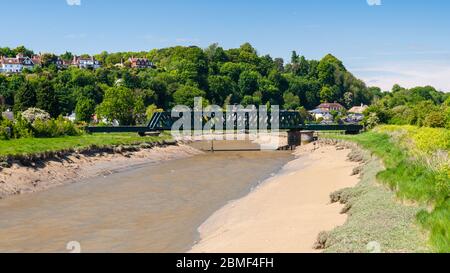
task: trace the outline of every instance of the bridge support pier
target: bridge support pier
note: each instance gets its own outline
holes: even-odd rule
[[[301,145],[301,131],[297,130],[291,130],[289,131],[288,132],[288,146],[292,149],[294,149],[296,147]]]
[[[301,145],[306,145],[310,143],[314,142],[314,131],[301,131]]]
[[[295,130],[292,130],[288,131],[288,146],[292,149],[293,149],[298,146],[303,145],[305,145],[314,142],[314,131],[305,131]]]

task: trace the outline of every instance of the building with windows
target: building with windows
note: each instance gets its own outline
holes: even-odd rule
[[[133,57],[129,59],[130,64],[131,68],[154,68],[154,64],[149,60],[146,58],[135,58]]]
[[[335,102],[336,103],[323,103],[321,104],[316,108],[322,110],[322,112],[329,112],[333,111],[340,112],[344,110],[346,108],[340,104]]]
[[[23,69],[32,69],[34,66],[33,60],[29,57],[25,56],[22,54],[18,54],[15,58],[1,57],[0,58],[0,71],[3,73],[19,73],[23,71]]]
[[[71,64],[73,66],[84,69],[97,69],[101,67],[101,66],[100,62],[93,57],[87,57],[74,56],[73,60]]]

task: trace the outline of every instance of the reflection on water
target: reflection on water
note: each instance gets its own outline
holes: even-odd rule
[[[79,241],[83,252],[182,252],[188,250],[198,236],[196,229],[214,212],[231,200],[241,197],[257,184],[281,168],[292,156],[286,152],[219,152],[147,166],[87,181],[51,189],[47,191],[28,195],[14,197],[0,201],[0,252],[67,252],[66,244],[71,241]]]

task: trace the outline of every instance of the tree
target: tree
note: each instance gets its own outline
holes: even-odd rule
[[[446,129],[450,129],[450,107],[447,107],[444,109],[445,113],[444,111],[446,119],[445,120],[445,127]]]
[[[266,78],[260,78],[258,85],[259,85],[259,91],[261,95],[262,103],[264,104],[268,102],[272,105],[281,105],[283,100],[283,93],[279,90],[275,84],[268,79]]]
[[[346,92],[344,95],[344,99],[345,105],[349,108],[355,105],[353,103],[354,98],[353,97],[353,93],[351,92]]]
[[[289,87],[289,82],[284,75],[280,73],[276,70],[274,69],[269,73],[268,78],[268,80],[272,82],[280,91],[284,93]]]
[[[245,95],[241,103],[244,107],[250,106],[248,105],[253,105],[257,107],[263,104],[260,97],[258,96],[251,96],[247,95],[246,97]]]
[[[200,97],[205,98],[206,94],[204,91],[192,86],[185,86],[187,85],[180,87],[173,95],[175,104],[178,105],[184,105],[190,107],[194,107],[194,100],[196,97]]]
[[[67,52],[67,51],[59,57],[62,57],[60,58],[66,61],[71,61],[73,59],[74,55],[70,52]]]
[[[276,70],[281,73],[285,72],[284,67],[284,62],[283,58],[275,58],[274,61],[274,65]]]
[[[327,61],[324,59],[319,62],[317,69],[318,73],[318,79],[321,83],[322,85],[333,86],[335,85],[335,77],[334,79],[335,73],[335,67],[332,63]]]
[[[300,108],[300,101],[299,97],[290,92],[286,92],[283,96],[284,103],[283,108],[286,110],[296,110],[299,106]]]
[[[446,118],[445,112],[441,111],[434,111],[430,113],[426,116],[426,117],[423,124],[425,127],[438,128],[445,128],[446,124]]]
[[[215,104],[220,105],[224,103],[226,98],[230,95],[237,97],[236,84],[227,76],[217,76],[213,75],[208,78],[209,91],[207,96],[210,101]]]
[[[242,67],[239,64],[231,62],[226,62],[228,63],[224,63],[220,68],[220,74],[226,76],[230,77],[233,81],[237,83],[239,80],[240,75],[242,71]]]
[[[13,50],[14,54],[14,56],[18,54],[23,54],[25,56],[32,57],[30,56],[34,55],[34,52],[33,51],[28,49],[24,46],[19,46]]]
[[[0,104],[12,106],[14,103],[14,91],[9,88],[9,84],[8,80],[6,76],[0,74],[0,97],[2,98]]]
[[[146,109],[144,101],[144,99],[142,96],[138,96],[136,100],[135,101],[133,112],[134,116],[134,119],[137,124],[144,124],[146,121]]]
[[[375,104],[368,107],[363,113],[366,118],[371,117],[373,118],[369,122],[374,125],[376,120],[376,124],[381,123],[388,123],[391,117],[390,111],[379,104]]]
[[[134,113],[135,103],[134,95],[132,91],[125,87],[122,86],[118,87],[109,87],[106,89],[104,99],[97,109],[97,111],[101,116],[106,118],[110,121],[117,120],[122,125],[133,125],[135,121]]]
[[[322,102],[333,102],[337,99],[338,95],[338,91],[336,87],[324,86],[323,86],[320,92],[320,97]]]
[[[210,62],[225,62],[227,61],[227,57],[223,48],[218,45],[218,43],[214,43],[204,50],[207,57]]]
[[[450,95],[445,101],[443,104],[445,107],[450,107]]]
[[[400,86],[401,85],[395,84],[392,88],[392,93],[396,93],[401,91],[404,90],[406,90]]]
[[[246,71],[242,72],[239,79],[239,83],[240,93],[242,97],[246,96],[247,95],[251,95],[258,90],[258,81],[260,77],[259,73],[254,71]]]
[[[91,121],[92,117],[95,112],[96,105],[95,101],[89,98],[81,97],[78,101],[76,105],[75,112],[77,121],[80,121],[88,123]]]
[[[42,67],[48,67],[55,64],[57,60],[57,56],[54,54],[48,53],[44,53],[46,54],[42,54],[41,59],[41,63]]]
[[[301,55],[298,65],[297,75],[301,76],[303,77],[308,75],[309,71],[309,64],[305,57]]]
[[[25,84],[21,86],[20,86],[15,96],[14,101],[14,110],[15,112],[19,112],[27,110],[29,108],[36,106],[36,93],[35,88],[28,83]]]
[[[38,84],[38,86],[36,90],[36,106],[41,109],[42,109],[48,112],[51,116],[56,118],[60,113],[59,108],[58,101],[54,90],[53,87],[49,81],[44,78],[42,78]]]
[[[297,64],[299,61],[299,56],[296,51],[292,51],[291,58],[291,64]]]

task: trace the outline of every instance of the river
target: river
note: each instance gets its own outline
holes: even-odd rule
[[[67,243],[73,241],[79,242],[82,252],[186,252],[198,239],[197,228],[212,214],[230,201],[243,197],[262,181],[274,174],[293,158],[290,152],[222,152],[208,153],[189,158],[136,167],[106,176],[58,187],[32,194],[11,197],[0,201],[0,252],[69,252],[66,248]]]

